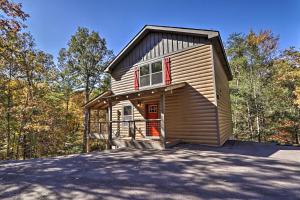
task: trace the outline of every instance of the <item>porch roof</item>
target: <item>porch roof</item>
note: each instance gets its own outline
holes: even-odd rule
[[[112,91],[108,90],[109,91],[106,91],[100,94],[91,100],[87,102],[87,103],[82,106],[86,108],[87,108],[95,106],[97,104],[99,104],[99,100],[102,98],[112,95]]]
[[[162,93],[174,90],[185,87],[188,84],[185,82],[181,82],[183,83],[178,83],[169,85],[165,85],[157,87],[153,87],[145,89],[132,92],[123,93],[119,94],[113,94],[112,91],[108,91],[104,93],[103,93],[90,101],[86,104],[83,107],[91,109],[96,108],[105,108],[108,106],[108,102],[116,102],[124,100],[129,100],[142,98],[151,95],[159,93]]]

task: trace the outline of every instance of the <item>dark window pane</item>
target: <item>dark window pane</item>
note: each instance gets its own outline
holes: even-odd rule
[[[152,63],[151,65],[152,69],[152,73],[158,72],[162,71],[162,62],[160,61],[158,62]]]
[[[132,110],[132,106],[130,105],[126,106],[124,106],[123,109],[123,120],[125,121],[129,121],[133,120]],[[124,122],[123,121],[123,126],[128,126],[129,124],[130,123]]]
[[[140,69],[140,76],[147,75],[150,73],[149,70],[149,65],[143,65],[145,66],[141,66]]]
[[[127,115],[132,115],[132,106],[125,106],[123,107],[124,111],[123,114],[124,112],[124,116]]]
[[[162,83],[162,72],[157,72],[159,73],[152,74],[152,85]]]
[[[140,85],[141,87],[145,86],[149,86],[150,84],[150,75],[148,75],[140,77]]]

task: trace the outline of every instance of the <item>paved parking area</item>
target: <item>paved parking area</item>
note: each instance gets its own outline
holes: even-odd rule
[[[21,161],[0,161],[0,199],[181,199],[286,199],[300,199],[300,148],[292,147],[280,147],[275,145],[246,142],[237,142],[229,141],[224,147],[220,148],[205,147],[197,145],[181,145],[168,150],[161,151],[147,150],[119,150],[52,158]]]

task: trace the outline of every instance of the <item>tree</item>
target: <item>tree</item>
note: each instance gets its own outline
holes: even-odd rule
[[[0,0],[0,12],[1,10],[0,19],[0,79],[0,83],[2,87],[0,89],[3,95],[1,97],[4,102],[6,101],[4,113],[6,113],[6,137],[1,137],[7,139],[6,157],[11,157],[11,134],[12,112],[13,102],[12,95],[15,84],[13,80],[16,70],[15,59],[16,47],[17,35],[20,30],[25,27],[23,22],[27,19],[28,15],[22,11],[22,4],[17,4],[11,1],[5,0]]]
[[[22,11],[22,4],[18,4],[8,0],[1,0],[0,3],[0,10],[4,13],[0,15],[0,34],[1,36],[13,33],[15,34],[25,27],[26,26],[22,23],[30,16]]]
[[[26,26],[22,23],[27,19],[28,15],[22,12],[20,4],[16,4],[9,1],[4,0],[0,2],[0,8],[2,12],[0,16],[0,71],[0,159],[23,159],[53,155],[58,155],[74,153],[78,153],[82,148],[82,129],[80,125],[83,120],[82,113],[83,97],[88,101],[89,97],[104,90],[108,89],[109,83],[109,76],[103,72],[105,66],[112,55],[111,51],[107,50],[105,40],[101,38],[97,33],[89,31],[81,27],[78,31],[71,39],[67,50],[63,48],[60,52],[58,66],[55,66],[52,56],[36,48],[34,40],[30,34],[20,30]]]
[[[276,60],[272,80],[274,87],[273,94],[269,95],[273,97],[270,100],[274,106],[272,116],[273,127],[280,133],[276,134],[280,137],[276,139],[283,139],[279,136],[282,136],[285,132],[290,136],[284,140],[294,143],[299,144],[300,114],[300,51],[298,51],[294,48],[290,48],[283,51],[279,58]]]
[[[227,46],[227,54],[229,55],[230,63],[234,73],[234,80],[231,84],[231,94],[233,101],[233,109],[234,131],[234,135],[245,137],[249,139],[261,141],[261,134],[267,132],[264,121],[265,117],[267,105],[265,99],[265,92],[268,91],[269,85],[269,79],[273,63],[277,49],[278,37],[276,37],[269,31],[262,31],[257,34],[251,31],[247,35],[239,34],[232,34],[229,38]]]
[[[84,103],[88,102],[92,93],[97,89],[99,90],[103,90],[107,88],[107,83],[108,75],[103,72],[108,62],[112,56],[112,51],[107,49],[105,39],[101,38],[97,32],[90,31],[86,28],[79,27],[76,33],[71,38],[68,44],[68,48],[65,50],[61,50],[60,60],[64,60],[67,64],[67,69],[72,75],[74,80],[77,80],[76,85],[76,89],[83,89],[84,91],[85,100]],[[85,109],[84,116],[85,116],[84,129],[83,144],[85,150],[87,147],[88,121],[89,115],[89,111]]]
[[[251,31],[246,35],[234,33],[230,36],[227,45],[227,53],[234,76],[234,80],[230,84],[232,104],[234,129],[234,134],[236,138],[247,140],[267,141],[270,140],[282,141],[282,132],[286,133],[286,137],[285,141],[291,143],[299,143],[299,94],[299,82],[300,78],[299,71],[299,52],[293,48],[285,50],[280,56],[278,53],[278,42],[279,38],[274,36],[271,31],[262,31],[258,33]]]

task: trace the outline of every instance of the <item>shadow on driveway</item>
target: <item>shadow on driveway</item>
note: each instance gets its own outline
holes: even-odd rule
[[[13,199],[17,198],[24,199],[300,199],[300,162],[269,157],[274,154],[273,150],[266,150],[257,154],[248,153],[242,147],[243,143],[234,144],[227,143],[223,148],[214,148],[195,145],[183,145],[169,150],[159,151],[147,151],[124,149],[119,150],[45,159],[36,159],[24,161],[10,161],[0,162],[0,199]],[[246,149],[251,144],[244,143]],[[265,146],[260,148],[270,148],[267,144]]]
[[[274,143],[262,143],[243,141],[228,140],[223,146],[218,148],[214,147],[208,147],[193,145],[186,144],[184,145],[179,145],[179,148],[184,148],[205,151],[209,151],[207,150],[216,151],[222,153],[228,153],[242,155],[250,156],[263,157],[275,158],[300,162],[300,147],[287,146],[283,146],[277,145]]]

